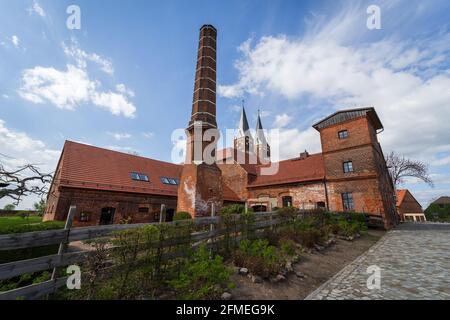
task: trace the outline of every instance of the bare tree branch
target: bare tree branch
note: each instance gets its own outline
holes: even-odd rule
[[[414,160],[409,159],[399,155],[392,151],[386,158],[386,162],[392,179],[395,187],[399,185],[404,183],[406,177],[413,177],[423,181],[432,187],[434,187],[433,181],[429,175],[428,170],[428,165],[422,162]]]
[[[52,175],[41,173],[37,167],[31,164],[24,165],[14,170],[8,170],[0,163],[0,199],[7,197],[13,199],[15,205],[18,205],[24,196],[33,195],[37,195],[42,198],[48,193],[48,187],[52,180]]]

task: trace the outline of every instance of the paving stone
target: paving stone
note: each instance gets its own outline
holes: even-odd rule
[[[343,269],[331,279],[312,293],[306,298],[311,300],[332,299],[402,299],[450,299],[450,224],[435,224],[431,223],[421,224],[406,223],[390,231],[376,244],[365,253]],[[367,278],[372,275],[367,273],[367,267],[377,265],[381,271],[381,289],[367,289]]]

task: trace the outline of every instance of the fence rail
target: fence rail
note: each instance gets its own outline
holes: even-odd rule
[[[29,299],[36,299],[45,295],[53,293],[60,287],[65,285],[67,277],[56,278],[56,268],[67,266],[84,262],[93,251],[65,252],[66,246],[71,242],[96,239],[109,236],[118,231],[132,230],[146,226],[159,224],[160,223],[140,224],[126,224],[86,227],[80,228],[71,228],[71,220],[73,216],[70,211],[75,212],[75,207],[70,208],[65,229],[6,235],[0,235],[0,251],[20,249],[34,247],[60,244],[60,248],[57,254],[30,259],[0,264],[0,280],[9,279],[27,273],[31,273],[53,269],[52,280],[0,293],[0,300],[7,300],[20,298]],[[189,221],[195,227],[206,227],[201,231],[191,232],[188,236],[166,239],[160,242],[155,242],[155,248],[163,248],[190,243],[193,248],[207,241],[207,245],[211,247],[215,245],[213,240],[226,234],[229,230],[220,227],[222,222],[221,216],[211,215],[213,216],[193,219]],[[256,230],[273,227],[284,222],[275,212],[255,213],[256,220],[252,225],[251,229]],[[187,221],[166,222],[167,225],[184,225]],[[242,226],[238,226],[230,232],[242,232]],[[173,258],[177,253],[171,253],[163,259]],[[161,207],[161,216],[164,215],[165,207]],[[306,212],[299,211],[299,215],[305,216]],[[241,236],[237,236],[235,240],[239,240]],[[377,220],[375,216],[368,217]]]
[[[65,229],[15,234],[0,235],[0,251],[60,244],[60,248],[58,254],[0,264],[0,280],[9,279],[27,273],[31,273],[48,270],[84,262],[93,253],[89,251],[65,252],[61,247],[71,242],[96,239],[109,236],[118,231],[132,230],[146,226],[159,224],[160,223],[140,224],[124,224],[74,228],[70,228],[69,219],[73,218],[69,211],[67,224],[69,227]],[[214,216],[197,218],[189,221],[194,227],[210,226],[210,228],[192,233],[188,236],[168,239],[155,244],[155,247],[164,248],[172,246],[191,243],[194,248],[201,243],[224,235],[228,231],[220,228],[221,216]],[[66,283],[67,277],[59,278],[54,277],[55,271],[51,280],[4,292],[0,292],[0,300],[8,300],[20,298],[27,299],[35,299],[54,292]],[[275,212],[256,213],[256,220],[251,229],[256,230],[273,226],[280,223],[280,219],[274,218]],[[186,221],[166,222],[166,225],[184,225]],[[166,259],[175,257],[172,252]],[[239,227],[232,231],[237,232],[242,231]],[[212,247],[213,242],[207,244]]]

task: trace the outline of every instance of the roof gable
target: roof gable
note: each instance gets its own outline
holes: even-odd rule
[[[370,107],[371,108],[365,108],[351,109],[338,111],[329,116],[322,120],[314,124],[312,127],[319,131],[324,128],[338,124],[344,122],[362,117],[368,117],[375,129],[376,130],[383,129],[383,126],[374,108]]]

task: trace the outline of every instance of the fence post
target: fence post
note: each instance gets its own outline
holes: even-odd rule
[[[248,211],[248,204],[249,203],[245,202],[245,213],[249,212]]]
[[[62,256],[65,252],[67,248],[69,235],[70,234],[70,230],[72,226],[73,219],[75,215],[76,211],[76,206],[70,206],[65,225],[64,230],[68,230],[66,239],[61,242],[59,246],[58,253],[59,256]],[[55,280],[57,268],[54,268],[52,273],[51,280]]]
[[[211,206],[211,216],[213,219],[216,215],[216,212],[215,203],[212,203]],[[212,258],[213,248],[215,241],[214,237],[211,237],[211,245],[210,254]],[[210,230],[212,233],[215,229],[215,224],[212,220],[210,226]]]
[[[273,231],[274,229],[274,225],[272,224],[273,220],[273,214],[274,214],[272,210],[272,203],[270,201],[269,199],[269,201],[268,208],[270,213],[269,220],[271,223],[270,230]]]
[[[161,204],[160,215],[159,223],[165,222],[166,218],[166,208],[165,204]]]

